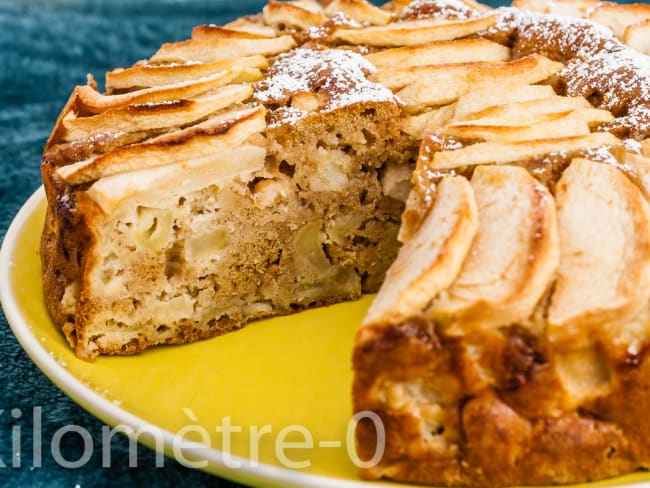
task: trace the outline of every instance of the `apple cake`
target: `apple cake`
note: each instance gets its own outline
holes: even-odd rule
[[[361,469],[363,478],[445,485],[507,485],[581,482],[609,477],[650,466],[650,361],[646,352],[650,341],[650,60],[644,53],[645,7],[572,1],[519,0],[518,6],[493,10],[471,0],[395,0],[380,8],[364,0],[271,0],[261,13],[221,26],[199,25],[187,41],[165,44],[149,59],[106,74],[104,94],[92,77],[72,93],[45,148],[41,167],[49,206],[41,244],[46,304],[79,358],[91,360],[102,354],[133,354],[159,344],[184,343],[225,333],[256,319],[378,293],[357,334],[353,354],[355,412],[375,412],[382,425],[362,419],[356,432],[361,459],[370,459],[382,448],[380,460]]]

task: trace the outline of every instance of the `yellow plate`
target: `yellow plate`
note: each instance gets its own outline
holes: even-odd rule
[[[135,436],[141,442],[182,462],[239,482],[263,486],[386,487],[386,483],[359,482],[356,472],[350,399],[351,381],[350,358],[354,333],[369,304],[370,298],[254,323],[235,333],[189,345],[157,348],[140,355],[128,357],[103,357],[91,364],[77,359],[49,317],[42,298],[38,246],[45,208],[43,190],[39,189],[27,202],[16,217],[6,236],[0,255],[0,297],[8,320],[18,340],[39,368],[58,386],[84,408],[105,422]],[[615,480],[592,484],[588,487],[640,484],[650,481],[650,473],[637,473]]]

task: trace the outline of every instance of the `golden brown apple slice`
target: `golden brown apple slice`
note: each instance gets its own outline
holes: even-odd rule
[[[645,19],[645,20],[629,25],[626,28],[623,37],[623,42],[634,49],[646,54],[650,54],[650,19]]]
[[[266,128],[265,109],[261,107],[235,110],[219,115],[199,124],[151,139],[143,143],[124,146],[103,155],[62,167],[57,170],[57,175],[69,184],[74,185],[85,183],[116,174],[141,169],[156,167],[209,156],[224,149],[237,147],[252,135],[260,132]]]
[[[479,232],[458,277],[451,287],[434,301],[429,312],[433,318],[448,326],[449,333],[462,333],[469,328],[488,329],[515,324],[524,324],[551,283],[559,261],[559,247],[555,207],[553,199],[548,189],[540,184],[523,168],[511,166],[477,167],[471,181],[479,214]]]
[[[194,81],[236,68],[267,69],[268,63],[264,56],[252,56],[242,58],[206,63],[201,63],[166,65],[138,65],[125,69],[116,69],[106,74],[106,89],[109,93],[115,91],[140,89],[164,85],[178,84],[183,82]]]
[[[584,136],[590,133],[589,125],[585,121],[572,119],[568,116],[552,120],[538,121],[532,125],[516,126],[509,126],[499,125],[498,120],[491,126],[489,120],[461,122],[447,126],[437,132],[443,135],[467,139],[476,139],[488,141],[508,143],[534,140],[537,137],[552,138],[573,137]]]
[[[193,28],[192,33],[192,39],[201,40],[235,38],[260,39],[263,38],[269,39],[277,37],[277,33],[274,28],[257,24],[250,23],[248,28],[232,28],[210,24],[200,25]]]
[[[471,145],[460,149],[435,153],[431,166],[432,169],[452,169],[467,166],[486,164],[501,164],[524,160],[546,155],[550,153],[564,151],[571,151],[617,144],[621,141],[610,133],[594,133],[582,136],[552,139],[542,139],[509,143],[486,142]]]
[[[592,9],[600,4],[600,0],[515,0],[511,3],[515,7],[524,10],[528,10],[543,13],[550,13],[580,18],[586,15]]]
[[[554,97],[556,95],[552,87],[548,85],[530,85],[526,83],[514,83],[505,81],[503,84],[495,85],[490,85],[474,88],[467,93],[460,96],[456,104],[455,117],[459,119],[465,118],[474,113],[480,112],[494,106],[499,106],[507,104]]]
[[[460,270],[475,237],[478,227],[478,215],[471,185],[464,177],[454,176],[447,176],[440,182],[434,204],[418,231],[402,247],[395,262],[388,272],[384,283],[368,312],[364,321],[364,325],[384,323],[398,323],[423,311],[439,292],[450,286],[456,278]]]
[[[344,14],[348,17],[358,22],[367,23],[371,25],[387,25],[392,19],[392,15],[388,11],[380,9],[369,2],[365,0],[334,0],[326,6],[325,11],[330,17],[340,12]]]
[[[389,49],[366,55],[365,58],[373,64],[377,69],[385,69],[398,66],[402,68],[413,66],[473,62],[482,61],[506,61],[510,59],[510,49],[500,44],[484,39],[460,39],[458,40],[433,42],[428,44]]]
[[[502,125],[525,125],[533,123],[537,121],[545,121],[564,116],[569,112],[581,109],[589,109],[592,107],[584,97],[569,97],[553,96],[544,98],[507,103],[492,106],[482,110],[474,112],[463,117],[457,115],[454,117],[455,121],[477,121],[483,119],[500,120]],[[610,114],[606,111],[601,111],[605,114]]]
[[[557,280],[548,313],[548,333],[551,340],[564,346],[580,347],[588,343],[593,330],[632,319],[645,307],[650,297],[650,207],[640,191],[620,170],[610,165],[577,158],[573,160],[556,186],[556,195],[561,246],[561,259]]]
[[[453,102],[460,96],[471,90],[486,85],[493,85],[503,82],[518,82],[532,84],[545,80],[563,68],[563,65],[540,55],[532,55],[509,62],[499,63],[482,62],[461,64],[452,64],[427,67],[421,67],[418,74],[418,67],[408,68],[390,73],[392,70],[379,71],[374,77],[385,80],[391,89],[397,89],[405,81],[409,84],[398,91],[397,95],[406,105],[415,106],[440,105]],[[386,75],[392,75],[389,80]]]
[[[650,139],[645,139],[641,144],[642,148],[642,152],[646,157],[650,157]]]
[[[486,141],[503,142],[533,141],[540,139],[552,139],[582,136],[590,134],[590,125],[613,121],[614,117],[609,111],[595,109],[579,109],[574,111],[538,113],[533,112],[504,110],[500,118],[497,110],[492,111],[492,116],[476,119],[453,121],[438,131],[439,134],[467,139],[481,139]]]
[[[622,39],[625,33],[626,27],[644,20],[650,18],[650,5],[644,3],[626,4],[619,4],[611,2],[603,2],[590,11],[587,17],[594,22],[602,24],[606,26],[612,30],[616,36]]]
[[[430,110],[422,114],[403,117],[400,121],[400,129],[411,136],[419,139],[423,139],[425,135],[435,129],[443,127],[454,115],[455,108],[453,104]]]
[[[256,171],[263,169],[266,152],[262,147],[244,144],[235,148],[227,148],[202,156],[196,155],[188,159],[182,159],[170,165],[140,169],[129,172],[104,177],[95,182],[85,193],[90,198],[95,201],[106,215],[114,215],[118,208],[125,204],[132,208],[133,205],[154,205],[161,200],[172,198],[238,177],[245,177]]]
[[[305,29],[323,24],[326,20],[323,9],[318,2],[306,0],[290,1],[284,1],[270,0],[263,10],[263,18],[265,23],[271,25],[282,25],[296,27],[301,29]]]
[[[393,47],[418,45],[434,41],[442,41],[465,37],[490,28],[496,23],[496,16],[491,15],[460,21],[442,21],[438,19],[430,19],[411,21],[397,22],[386,25],[355,29],[339,28],[333,34],[333,38],[354,44],[358,44],[374,46],[389,46]]]
[[[111,109],[137,104],[153,103],[192,98],[229,84],[239,77],[243,68],[235,67],[228,70],[219,72],[201,79],[153,87],[115,95],[102,95],[89,85],[80,86],[75,89],[75,94],[77,101],[78,109],[90,113],[96,114]]]
[[[246,32],[255,33],[262,37],[276,37],[277,33],[276,28],[264,25],[261,21],[252,20],[248,17],[241,17],[224,25],[223,27],[230,30],[236,30]]]
[[[274,55],[287,51],[296,45],[293,37],[287,35],[276,38],[248,39],[227,38],[207,39],[192,39],[175,43],[165,43],[149,61],[153,63],[198,62],[211,62],[256,55]]]
[[[492,85],[501,80],[511,83],[520,83],[531,84],[544,80],[565,66],[540,55],[530,55],[513,61],[505,62],[474,62],[437,65],[413,66],[406,68],[397,67],[378,70],[370,79],[393,90],[402,90],[409,87],[430,82],[434,84],[431,90],[440,89],[447,91],[451,91],[448,85],[459,83],[463,84],[462,93],[468,92],[466,86],[477,89],[485,85]]]
[[[155,103],[130,105],[109,110],[97,115],[88,117],[71,117],[62,119],[65,130],[64,141],[72,141],[87,138],[99,133],[136,132],[164,128],[183,126],[193,123],[229,106],[242,102],[252,95],[253,89],[251,85],[230,85],[216,89],[212,93],[194,99]]]

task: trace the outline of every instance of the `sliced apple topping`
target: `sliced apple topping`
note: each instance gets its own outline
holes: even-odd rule
[[[543,156],[553,152],[570,151],[613,145],[621,141],[610,133],[592,133],[583,136],[533,140],[508,143],[486,142],[471,145],[455,150],[438,152],[434,154],[430,167],[437,170],[448,169],[485,164],[502,164],[525,160]]]
[[[600,0],[564,0],[560,1],[552,0],[515,0],[511,3],[515,7],[524,10],[528,10],[543,13],[554,13],[578,18],[583,17],[592,9],[599,5]]]
[[[195,97],[231,83],[241,74],[243,69],[239,67],[234,67],[200,79],[153,87],[115,95],[102,95],[89,85],[80,86],[75,89],[75,93],[79,109],[89,113],[96,114],[114,108],[137,104],[166,102],[172,100],[186,99]]]
[[[610,165],[583,159],[574,159],[557,184],[556,195],[561,246],[561,259],[556,286],[548,312],[549,336],[552,341],[573,347],[588,343],[591,332],[597,327],[630,320],[644,308],[650,298],[650,207],[640,191],[620,170]]]
[[[170,85],[198,80],[215,75],[222,72],[238,68],[245,69],[265,69],[269,66],[265,56],[258,55],[236,59],[231,59],[209,63],[199,63],[164,65],[138,65],[125,69],[116,69],[106,74],[106,89],[109,94],[115,91],[136,90],[164,85]]]
[[[538,121],[534,124],[522,126],[504,126],[497,123],[492,125],[489,121],[482,120],[478,123],[466,122],[451,124],[440,131],[440,134],[469,139],[479,139],[487,141],[508,142],[530,141],[539,135],[539,130],[543,131],[546,137],[554,138],[583,136],[590,133],[588,124],[580,120],[573,120],[565,117],[556,120]]]
[[[465,116],[460,116],[456,113],[454,119],[458,121],[497,120],[503,125],[525,125],[552,120],[565,116],[572,111],[584,109],[591,109],[591,106],[584,97],[564,97],[554,96],[530,100],[511,102],[505,102],[501,104],[470,113]],[[603,109],[602,113],[606,120],[611,120],[611,114]]]
[[[367,23],[373,25],[385,25],[391,22],[393,16],[390,13],[375,6],[366,0],[334,0],[329,3],[325,9],[326,14],[331,17],[341,12],[349,18],[359,22]]]
[[[434,41],[441,41],[455,39],[468,36],[492,27],[496,22],[496,16],[491,15],[459,21],[446,21],[438,19],[430,19],[410,21],[396,22],[390,24],[357,29],[339,28],[334,33],[334,38],[343,41],[355,44],[362,44],[374,46],[412,46]]]
[[[484,61],[506,61],[510,59],[510,49],[500,44],[484,39],[460,39],[458,40],[434,42],[422,45],[389,49],[366,55],[366,59],[379,69],[388,69],[399,66],[401,68],[416,66]]]
[[[217,151],[212,151],[206,156],[195,156],[170,165],[146,168],[104,177],[95,182],[84,194],[94,201],[106,215],[114,215],[122,205],[154,205],[162,200],[169,199],[214,185],[224,184],[235,178],[250,179],[252,173],[263,169],[266,152],[264,148],[246,144],[233,148],[227,148]]]
[[[522,323],[528,318],[551,283],[559,261],[559,247],[555,206],[552,196],[546,188],[538,183],[525,169],[511,166],[478,167],[471,178],[479,214],[480,227],[476,238],[460,274],[451,287],[440,295],[433,303],[430,312],[433,318],[448,326],[449,333],[462,332],[470,328],[481,328],[486,329]]]
[[[491,107],[520,102],[539,99],[543,99],[555,96],[555,93],[550,85],[530,85],[526,83],[520,83],[505,81],[504,84],[496,85],[489,85],[477,87],[467,93],[460,96],[456,104],[455,114],[455,118],[463,118]]]
[[[478,228],[478,216],[472,188],[464,177],[447,176],[440,183],[435,203],[419,230],[401,249],[395,262],[388,272],[384,283],[368,312],[364,325],[386,321],[395,323],[421,313],[435,296],[454,282],[461,268],[474,239]]]
[[[633,25],[650,18],[650,5],[644,3],[626,4],[618,4],[611,2],[602,2],[594,8],[589,11],[587,17],[591,21],[599,23],[611,29],[618,38],[622,39],[628,26]]]
[[[206,157],[228,148],[235,148],[247,140],[250,136],[260,132],[266,128],[265,116],[266,110],[262,107],[257,107],[230,111],[188,128],[160,136],[139,144],[124,146],[106,154],[77,163],[61,167],[57,171],[57,175],[70,185],[77,185],[120,173],[178,163]]]
[[[260,18],[242,17],[228,23],[223,26],[226,29],[246,32],[258,34],[261,37],[277,37],[277,33],[276,28],[265,25]]]
[[[647,157],[650,157],[650,139],[646,139],[641,143],[642,149],[643,154]]]
[[[468,139],[481,139],[487,141],[507,142],[532,141],[539,137],[550,138],[575,137],[590,134],[589,122],[591,117],[612,119],[610,112],[602,111],[606,116],[598,117],[590,111],[586,113],[580,111],[568,112],[560,116],[556,114],[544,114],[532,118],[530,125],[504,125],[501,119],[493,119],[489,118],[472,121],[463,121],[452,123],[440,130],[440,134]]]
[[[455,105],[452,104],[430,110],[421,114],[403,117],[400,121],[400,126],[401,130],[415,138],[422,139],[429,133],[438,128],[442,127],[453,117],[455,110]]]
[[[192,34],[191,38],[197,40],[224,39],[230,38],[253,39],[269,39],[277,37],[277,33],[274,28],[262,25],[252,24],[247,28],[232,28],[210,24],[196,26],[192,30]]]
[[[287,35],[275,38],[248,39],[234,38],[226,38],[192,39],[175,43],[165,43],[149,61],[153,63],[198,62],[211,62],[255,55],[275,55],[288,50],[296,46],[293,37]]]
[[[480,62],[414,67],[403,69],[392,69],[380,70],[370,79],[397,91],[397,96],[408,106],[427,106],[447,104],[456,100],[462,95],[473,89],[486,85],[494,85],[500,82],[517,82],[533,84],[544,80],[565,67],[561,64],[539,55],[533,55],[508,62]]]
[[[99,133],[110,133],[148,131],[154,129],[177,127],[194,123],[222,109],[244,101],[252,95],[254,89],[249,85],[229,85],[215,90],[209,94],[194,99],[169,101],[145,104],[135,104],[107,110],[98,115],[87,117],[71,117],[63,119],[63,125],[65,129],[64,140],[69,141],[84,139]]]
[[[282,25],[296,27],[301,29],[305,29],[323,24],[326,19],[324,10],[319,3],[311,0],[282,1],[270,0],[263,10],[263,18],[266,24],[273,25]]]
[[[634,49],[646,54],[650,54],[650,19],[647,19],[627,26],[623,36],[623,42]]]

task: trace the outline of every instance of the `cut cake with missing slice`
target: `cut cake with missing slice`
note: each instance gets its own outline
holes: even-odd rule
[[[184,343],[225,333],[253,320],[379,292],[358,333],[353,352],[355,412],[376,412],[385,428],[385,453],[376,465],[362,469],[362,477],[444,485],[505,485],[579,482],[609,477],[650,465],[649,379],[650,219],[650,75],[648,58],[621,43],[609,30],[593,22],[508,8],[493,10],[468,0],[396,0],[380,8],[362,0],[272,2],[261,13],[223,26],[197,26],[189,40],[163,45],[151,59],[106,74],[106,94],[100,93],[93,79],[73,92],[46,147],[41,168],[49,205],[41,244],[46,304],[78,356],[91,360],[101,354],[132,354],[160,344]],[[373,422],[360,422],[356,441],[362,459],[372,458],[380,438]],[[528,2],[524,7],[547,10],[548,4]]]

